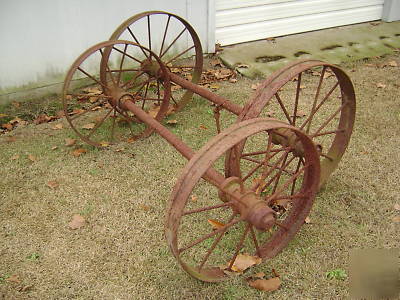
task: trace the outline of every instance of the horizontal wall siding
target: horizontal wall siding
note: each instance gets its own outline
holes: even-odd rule
[[[294,1],[275,1],[271,5],[271,1],[263,1],[248,1],[254,3],[258,2],[260,4],[256,6],[239,7],[241,3],[237,3],[237,6],[231,5],[229,9],[217,9],[216,16],[216,42],[225,45],[278,36],[321,29],[326,28],[363,22],[380,19],[382,15],[383,0],[316,0]],[[222,3],[217,2],[217,8],[225,7],[229,7],[225,1],[220,0]]]

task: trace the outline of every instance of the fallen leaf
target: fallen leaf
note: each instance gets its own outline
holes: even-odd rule
[[[260,83],[255,83],[257,84],[252,84],[251,87],[251,89],[256,90],[258,88],[260,88],[258,87],[262,84]]]
[[[54,189],[58,187],[59,185],[60,184],[56,181],[50,181],[45,184],[52,189]]]
[[[50,117],[45,114],[41,114],[32,122],[37,125],[38,124],[49,122],[51,119]]]
[[[257,256],[253,256],[246,253],[242,254],[238,254],[231,268],[233,271],[238,272],[242,272],[250,267],[254,265],[260,264],[262,261],[262,259],[261,258]]]
[[[101,106],[97,106],[95,107],[94,107],[90,110],[95,111],[96,111],[102,108]]]
[[[299,110],[297,111],[296,112],[296,117],[299,118],[303,117],[307,115],[304,111]],[[291,115],[291,117],[294,117],[294,115]]]
[[[217,230],[225,226],[226,225],[216,220],[210,219],[209,219],[207,220],[210,225],[211,225],[213,230]]]
[[[400,223],[400,216],[396,216],[392,218],[392,221],[395,223]]]
[[[128,143],[132,143],[136,141],[138,139],[134,137],[131,137],[126,140]]]
[[[366,64],[365,65],[365,66],[370,67],[376,67],[376,65],[368,63]]]
[[[210,84],[210,88],[214,90],[216,90],[220,88],[220,86],[216,84]]]
[[[304,221],[306,224],[310,224],[311,223],[311,219],[307,216],[305,219],[305,221]]]
[[[199,127],[200,129],[207,130],[207,127],[204,125],[202,123]]]
[[[15,275],[12,275],[6,279],[7,282],[16,283],[17,283],[17,284],[21,282],[18,277],[18,276],[14,274]]]
[[[15,142],[17,138],[14,136],[10,136],[8,137],[7,137],[6,141],[9,142]]]
[[[83,154],[87,152],[87,150],[83,148],[80,148],[76,149],[70,153],[74,156],[77,157],[78,157]]]
[[[7,117],[9,115],[1,113],[0,114],[0,118],[5,117]]]
[[[13,129],[13,125],[9,123],[5,123],[1,125],[1,127],[8,130],[12,130]]]
[[[281,284],[281,281],[279,277],[273,277],[275,278],[267,279],[261,279],[253,280],[248,282],[249,286],[250,286],[259,290],[264,291],[273,291],[278,290]]]
[[[140,206],[140,210],[141,209],[145,211],[147,211],[151,210],[151,206],[144,204],[140,204],[139,208]]]
[[[148,113],[151,117],[155,118],[159,112],[159,111],[161,107],[159,106],[153,105],[155,106],[152,106],[148,112]]]
[[[388,65],[392,67],[398,67],[398,65],[396,61],[391,61],[387,63],[389,64]]]
[[[269,37],[267,38],[266,39],[266,40],[271,42],[275,42],[275,38],[273,37]]]
[[[75,230],[80,228],[84,226],[86,222],[84,218],[80,215],[78,214],[74,214],[76,215],[73,215],[72,219],[69,224],[68,223],[70,229]]]
[[[14,155],[9,159],[14,160],[19,159],[20,156],[17,154]]]
[[[26,292],[30,290],[33,286],[34,285],[25,285],[27,286],[22,286],[18,288],[18,291],[21,292]]]
[[[379,88],[386,88],[386,85],[382,83],[378,83],[375,85]]]
[[[122,148],[118,148],[118,149],[113,150],[116,152],[122,152],[126,149]]]
[[[214,67],[219,66],[219,67],[223,67],[222,62],[218,59],[220,58],[218,58],[210,60],[210,64]]]
[[[191,200],[195,202],[196,201],[198,200],[197,196],[193,195],[191,195]]]
[[[229,81],[231,83],[236,83],[238,80],[235,78],[230,78]]]
[[[263,272],[259,272],[251,276],[254,278],[258,278],[261,279],[265,277],[265,273]]]
[[[172,92],[182,89],[182,87],[177,85],[173,85],[172,84],[171,89]]]
[[[89,130],[94,128],[95,127],[95,123],[89,123],[84,125],[83,124],[82,129],[85,129]]]
[[[54,126],[53,127],[54,130],[58,130],[63,129],[63,124],[61,123],[59,123]]]
[[[224,50],[220,44],[218,43],[216,44],[215,45],[215,52],[220,52]]]
[[[394,209],[400,211],[400,204],[396,203],[395,205],[394,203]]]
[[[178,121],[176,120],[169,120],[165,123],[169,124],[174,125],[178,123]]]
[[[101,141],[100,144],[102,147],[107,147],[111,144],[110,143],[105,141]]]
[[[21,104],[19,102],[13,101],[12,104],[14,107],[19,108]]]
[[[59,149],[58,148],[58,146],[54,146],[50,149],[53,150]]]
[[[37,160],[38,159],[34,156],[30,154],[29,153],[28,158],[31,162],[36,162]]]
[[[76,143],[76,139],[74,139],[66,138],[65,141],[65,146],[69,147],[75,144]]]

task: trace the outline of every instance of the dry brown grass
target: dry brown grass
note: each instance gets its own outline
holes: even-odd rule
[[[88,152],[80,157],[70,156],[71,148],[64,146],[64,138],[75,136],[63,120],[64,130],[52,130],[53,124],[29,125],[0,137],[1,158],[0,207],[0,296],[6,299],[149,299],[255,299],[272,296],[276,299],[344,299],[348,294],[348,281],[328,280],[325,275],[327,271],[338,268],[348,270],[349,249],[358,248],[391,248],[400,246],[399,227],[391,221],[396,213],[392,205],[400,202],[398,192],[400,152],[399,124],[400,120],[399,89],[400,68],[388,67],[378,68],[362,62],[345,66],[354,82],[358,101],[356,123],[350,146],[339,167],[317,198],[311,213],[311,224],[305,225],[286,249],[274,259],[255,268],[251,272],[265,271],[268,275],[274,267],[281,275],[283,283],[279,290],[269,295],[248,287],[242,276],[219,284],[208,284],[195,280],[182,271],[170,253],[164,238],[164,218],[167,201],[181,169],[187,163],[168,143],[156,135],[133,144],[120,144],[100,151],[86,145]],[[174,117],[178,122],[171,130],[198,150],[216,132],[199,129],[201,123],[212,129],[213,118],[207,103],[195,96],[192,105]],[[242,104],[253,91],[249,88],[255,81],[240,79],[236,84],[224,83],[218,93]],[[89,221],[83,228],[73,231],[67,227],[72,215],[78,213]],[[395,59],[400,66],[400,55],[366,62],[374,65]],[[53,179],[59,182],[59,187],[53,190],[45,184]],[[18,276],[20,283],[9,282],[5,279],[14,274]],[[28,161],[27,154],[35,155],[37,162]],[[16,141],[8,142],[7,137],[16,136]],[[386,88],[376,88],[379,82],[384,83]],[[27,286],[32,286],[25,291],[18,290]],[[124,152],[113,151],[122,147]],[[20,158],[11,159],[17,153]]]

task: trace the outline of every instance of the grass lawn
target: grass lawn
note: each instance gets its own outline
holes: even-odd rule
[[[349,250],[364,248],[398,248],[400,244],[399,225],[392,220],[399,213],[393,206],[399,204],[400,160],[400,68],[386,65],[391,60],[400,65],[400,54],[344,65],[354,84],[357,98],[356,122],[350,144],[338,168],[318,195],[311,211],[309,224],[305,224],[289,245],[275,258],[250,269],[246,274],[218,284],[203,283],[192,278],[182,270],[168,249],[164,236],[165,212],[172,189],[187,161],[158,134],[132,143],[122,142],[99,150],[78,140],[75,146],[65,146],[65,138],[77,138],[64,119],[42,124],[22,126],[0,136],[0,299],[231,299],[345,299],[348,295],[349,280],[328,279],[325,273],[337,269],[349,270]],[[165,125],[196,150],[216,134],[212,109],[207,101],[195,96],[190,104],[181,112],[169,117],[178,122]],[[253,92],[251,86],[260,81],[241,78],[235,83],[223,82],[215,92],[243,105]],[[260,271],[272,276],[272,267],[280,274],[282,284],[279,290],[269,293],[250,288],[243,278]],[[38,113],[46,105],[57,111],[56,99],[52,98],[30,109],[25,104],[11,112],[4,108],[1,112],[12,114],[24,111],[25,115]],[[81,229],[71,230],[68,225],[74,214],[80,214],[88,221]],[[225,127],[234,122],[234,118],[225,112],[222,117]],[[84,148],[88,152],[76,157],[70,153],[76,148]],[[50,181],[57,181],[58,187],[48,187]]]

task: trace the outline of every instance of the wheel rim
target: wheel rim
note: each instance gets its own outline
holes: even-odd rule
[[[154,53],[144,47],[128,41],[107,41],[94,45],[78,57],[69,70],[64,81],[63,92],[63,106],[67,121],[82,140],[96,147],[104,146],[119,140],[136,139],[150,135],[153,130],[138,120],[131,113],[118,108],[119,101],[131,100],[159,121],[164,117],[168,109],[170,89],[170,84],[167,70]],[[159,75],[164,80],[158,80],[144,71],[146,58],[143,53],[145,53],[155,61],[159,67]],[[106,72],[99,72],[102,68]]]
[[[348,145],[352,132],[354,123],[356,106],[354,89],[351,81],[344,71],[336,66],[319,61],[303,61],[296,62],[273,74],[262,83],[248,103],[238,119],[240,121],[255,117],[271,116],[284,120],[290,124],[299,128],[310,136],[320,149],[321,169],[321,177],[320,188],[324,185],[332,173],[337,167]]]
[[[271,258],[281,251],[299,230],[309,212],[318,188],[319,178],[319,161],[317,151],[309,138],[294,128],[279,121],[273,121],[265,119],[253,119],[235,124],[212,139],[193,157],[183,171],[173,191],[167,216],[166,231],[166,237],[169,245],[174,255],[185,271],[192,276],[201,280],[210,282],[223,280],[227,278],[227,274],[218,266],[228,263],[227,267],[233,267],[237,256],[245,252],[253,253],[262,258]],[[276,146],[264,139],[278,128],[284,128],[296,135],[305,150],[304,162],[307,167],[297,171],[297,184],[293,190],[287,180],[282,180],[276,189],[264,193],[260,190],[259,195],[263,201],[270,201],[271,206],[277,206],[276,201],[294,195],[290,200],[292,207],[286,206],[286,210],[282,213],[279,225],[274,225],[268,232],[256,230],[254,226],[237,214],[236,205],[232,201],[220,202],[224,198],[221,190],[200,179],[211,166],[222,171],[224,167],[220,161],[230,149],[233,149],[245,139],[257,141],[263,144],[253,146],[268,149],[267,153],[273,153]],[[239,159],[234,161],[235,167],[242,171],[249,170],[248,161]],[[212,221],[229,227],[226,231],[221,227],[213,232],[211,227]],[[266,165],[258,171],[271,171],[271,175],[276,173],[278,169]],[[242,181],[245,189],[252,187],[252,176]],[[211,236],[196,244],[192,244],[211,234]]]
[[[119,26],[111,36],[109,40],[115,40],[119,39],[128,40],[144,45],[154,52],[157,53],[163,63],[174,73],[179,73],[188,80],[194,83],[198,83],[201,77],[203,62],[202,50],[200,41],[195,31],[189,23],[177,15],[161,11],[150,11],[138,14],[128,19]],[[175,105],[175,110],[180,110],[189,102],[193,95],[193,92],[187,90],[183,91],[179,86],[175,85],[172,87],[171,100],[171,104]],[[182,42],[187,43],[184,49],[175,50],[175,45]],[[195,56],[194,60],[179,60],[183,57],[188,54]]]

